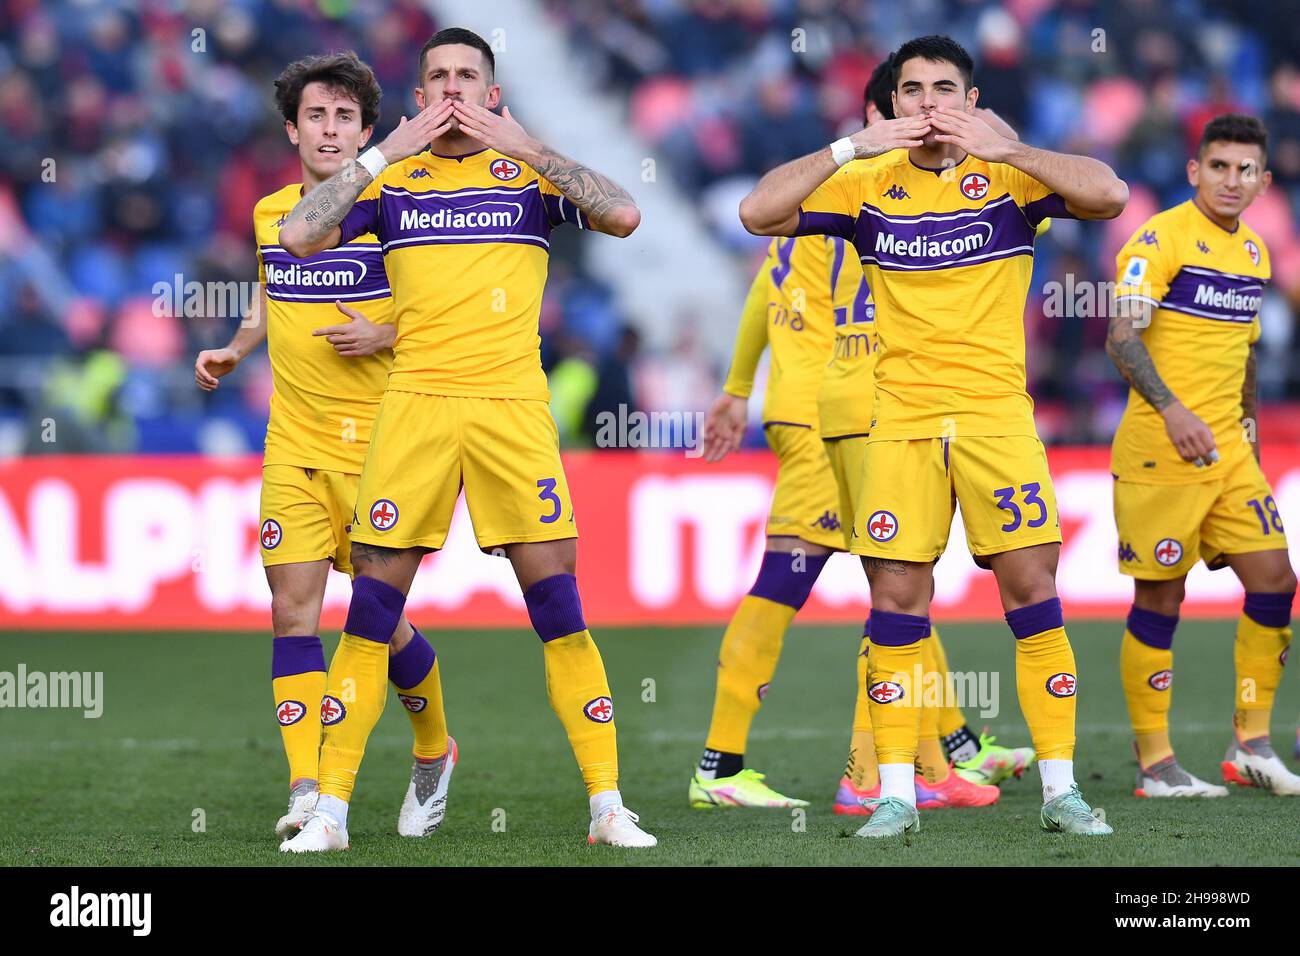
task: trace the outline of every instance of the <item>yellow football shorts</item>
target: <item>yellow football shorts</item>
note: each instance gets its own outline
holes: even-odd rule
[[[1288,548],[1281,518],[1269,484],[1253,455],[1246,454],[1217,480],[1185,485],[1149,484],[1117,480],[1114,484],[1114,510],[1119,540],[1118,556],[1120,572],[1144,580],[1167,580],[1185,576],[1200,558],[1211,568],[1225,567],[1223,556]]]
[[[485,551],[505,544],[577,537],[573,505],[560,457],[558,432],[546,401],[448,396],[389,390],[384,396],[376,418],[356,500],[356,514],[351,533],[352,540],[392,548],[422,547],[437,550],[444,545],[458,496],[463,487],[478,546]]]
[[[868,439],[867,435],[855,435],[841,438],[823,440],[823,444],[830,463],[838,494],[839,510],[843,540],[843,548],[848,549],[852,543],[851,536],[854,523],[855,507],[861,493],[862,480]]]
[[[1041,544],[1062,542],[1058,512],[1044,448],[1039,438],[1028,436],[976,436],[953,439],[884,440],[867,442],[850,549],[854,554],[914,562],[932,562],[944,552],[956,506],[960,503],[968,547],[977,564],[987,567],[986,556]]]
[[[765,534],[797,537],[807,542],[842,551],[845,546],[834,475],[819,433],[815,428],[785,424],[770,424],[764,427],[768,444],[779,460],[779,468]]]
[[[350,548],[348,533],[358,486],[359,475],[285,465],[267,465],[262,469],[260,547],[264,566],[311,562],[330,557],[338,570],[351,575]]]

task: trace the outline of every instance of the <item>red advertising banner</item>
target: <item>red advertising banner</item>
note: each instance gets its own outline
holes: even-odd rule
[[[0,628],[266,629],[270,600],[258,551],[260,459],[183,456],[30,457],[0,462]],[[754,580],[763,547],[763,527],[776,470],[775,458],[764,452],[740,453],[717,465],[671,453],[597,452],[565,455],[580,533],[578,573],[586,617],[592,625],[723,623]],[[1117,572],[1108,448],[1058,449],[1050,453],[1064,537],[1057,582],[1069,617],[1123,617],[1131,601],[1131,583]],[[462,499],[445,550],[426,558],[407,605],[422,627],[527,626],[521,597],[508,561],[478,552]],[[1001,618],[994,576],[973,565],[958,516],[947,552],[936,566],[935,616],[948,620]],[[865,578],[857,559],[838,554],[827,565],[800,620],[855,622],[863,619],[869,606]],[[1199,565],[1189,578],[1185,616],[1239,614],[1241,589],[1230,571],[1211,573]],[[1283,520],[1300,529],[1300,447],[1266,448],[1265,464]],[[340,627],[351,588],[344,575],[330,574],[323,628]]]

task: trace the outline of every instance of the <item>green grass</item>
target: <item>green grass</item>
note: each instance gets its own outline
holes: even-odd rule
[[[982,810],[923,812],[921,833],[888,854],[851,836],[857,825],[829,812],[849,735],[857,638],[852,627],[794,627],[786,640],[784,659],[752,733],[747,764],[766,772],[777,789],[813,800],[801,833],[783,811],[690,811],[685,802],[687,782],[702,745],[711,705],[719,629],[604,629],[597,634],[617,700],[623,796],[661,842],[657,850],[634,853],[585,846],[586,798],[562,729],[546,704],[540,643],[528,631],[436,632],[450,725],[462,748],[443,829],[427,842],[397,838],[394,821],[409,775],[409,728],[404,710],[392,699],[370,743],[350,817],[351,852],[325,858],[285,859],[270,830],[283,809],[287,770],[271,708],[268,637],[248,634],[83,635],[0,634],[0,669],[104,671],[105,707],[99,720],[60,710],[0,710],[0,865],[609,865],[626,863],[708,865],[1300,865],[1291,803],[1255,791],[1235,791],[1228,800],[1189,802],[1144,801],[1132,797],[1134,763],[1117,669],[1119,626],[1078,622],[1070,628],[1081,670],[1079,779],[1091,803],[1105,808],[1117,834],[1106,840],[1070,839],[1040,831],[1037,772],[1005,785],[999,805]],[[1197,775],[1216,780],[1231,713],[1231,622],[1186,622],[1179,629],[1174,728],[1181,761]],[[996,671],[1000,678],[1000,714],[987,722],[1006,744],[1028,741],[1015,699],[1012,638],[1001,625],[950,625],[943,630],[953,669]],[[1294,673],[1284,682],[1275,716],[1275,744],[1289,759],[1300,695]],[[642,701],[645,678],[654,679],[654,702]],[[205,815],[206,833],[192,831],[196,809]],[[493,831],[498,809],[505,812],[505,832]]]

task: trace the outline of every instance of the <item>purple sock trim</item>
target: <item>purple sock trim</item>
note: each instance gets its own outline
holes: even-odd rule
[[[1151,610],[1134,606],[1130,609],[1126,626],[1130,633],[1144,645],[1168,651],[1171,647],[1174,632],[1180,618],[1176,615],[1169,616]]]
[[[1023,639],[1054,628],[1064,627],[1062,608],[1059,596],[1039,603],[1007,612],[1004,616],[1016,639]]]
[[[325,672],[326,668],[321,640],[317,635],[280,637],[273,640],[272,671],[273,679],[318,671]]]
[[[388,672],[390,681],[399,689],[404,690],[413,688],[426,678],[432,668],[436,658],[435,650],[425,637],[412,624],[413,636],[409,643],[395,655],[390,656]]]
[[[405,602],[405,595],[392,586],[373,578],[359,576],[354,581],[351,601],[344,629],[346,633],[384,644],[388,644],[401,617]]]
[[[930,634],[931,626],[929,617],[876,610],[872,608],[869,619],[870,637],[872,644],[882,646],[899,647],[915,644]]]
[[[1283,628],[1289,626],[1291,617],[1291,610],[1295,592],[1271,593],[1248,592],[1245,596],[1244,614],[1263,627]]]
[[[544,643],[560,637],[586,630],[585,622],[575,576],[570,574],[559,574],[537,582],[527,589],[523,596],[533,628]]]
[[[765,552],[756,581],[748,595],[766,599],[799,610],[806,602],[817,579],[830,555],[806,556],[804,570],[797,571],[792,567],[795,558],[788,552]]]

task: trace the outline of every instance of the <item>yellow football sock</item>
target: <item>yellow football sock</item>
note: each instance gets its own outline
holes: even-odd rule
[[[563,725],[581,772],[589,797],[601,792],[617,789],[618,773],[616,736],[610,692],[601,656],[588,630],[584,630],[546,641],[543,645],[548,696],[552,707]]]
[[[706,743],[707,749],[725,753],[745,754],[749,729],[774,674],[781,651],[784,635],[796,613],[795,607],[747,594],[741,601],[724,634],[720,652],[713,712]]]
[[[944,675],[944,701],[940,711],[938,722],[938,732],[941,738],[948,736],[967,726],[962,709],[957,704],[950,668],[938,630],[932,626],[929,640],[933,646],[934,669]]]
[[[397,690],[399,698],[407,711],[414,733],[413,754],[417,760],[434,760],[444,755],[448,749],[446,720],[441,688],[439,667],[434,650],[420,631],[412,626],[412,638],[402,649],[389,657],[389,679]]]
[[[368,738],[383,711],[387,695],[388,671],[388,645],[344,632],[330,666],[325,694],[321,707],[321,720],[324,730],[320,753],[319,777],[321,793],[349,802]]]
[[[1291,595],[1247,593],[1246,598],[1246,612],[1239,618],[1234,647],[1234,661],[1237,681],[1234,710],[1234,726],[1239,738],[1245,740],[1268,735],[1271,713],[1282,674],[1285,654],[1291,641],[1292,633],[1289,621]],[[1255,617],[1282,622],[1281,626],[1267,626],[1259,622]]]
[[[871,644],[868,660],[868,694],[871,718],[875,736],[877,761],[882,764],[914,764],[917,756],[922,710],[920,705],[923,688],[915,686],[915,675],[922,670],[922,642],[930,630],[928,617],[891,612],[884,612],[873,609],[870,616]]]
[[[322,669],[273,679],[273,689],[284,748],[288,759],[290,784],[301,779],[318,780],[318,766],[321,737],[320,703],[326,687],[326,673]]]
[[[857,658],[856,671],[857,688],[851,742],[844,775],[849,778],[853,786],[860,790],[874,788],[879,782],[879,773],[869,706],[871,700],[867,697],[869,637],[863,637]]]
[[[1122,638],[1120,658],[1122,684],[1142,766],[1149,767],[1172,755],[1168,717],[1171,705],[1172,650],[1151,646],[1136,637],[1127,627]]]
[[[1073,653],[1064,627],[1054,627],[1016,641],[1016,675],[1019,702],[1039,760],[1058,759],[1072,760],[1075,741],[1077,673]]]
[[[947,758],[939,738],[939,723],[941,708],[931,705],[936,681],[940,681],[938,688],[946,687],[946,670],[940,671],[933,649],[936,642],[932,636],[921,640],[922,682],[917,691],[917,703],[921,705],[921,714],[918,744],[918,761],[919,771],[928,784],[934,785],[947,779],[949,771]]]

